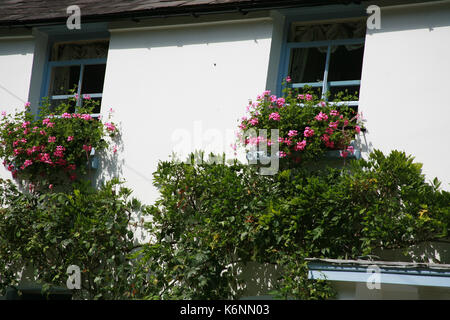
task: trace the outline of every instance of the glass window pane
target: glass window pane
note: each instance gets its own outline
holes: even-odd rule
[[[96,102],[96,105],[92,111],[93,114],[98,113],[100,113],[101,108],[101,104],[102,98],[92,98],[89,100],[94,101],[99,103],[97,104]],[[83,100],[83,104],[85,105],[86,104],[86,100]]]
[[[90,41],[66,42],[59,42],[53,44],[50,58],[50,61],[59,61],[72,60],[85,59],[102,58],[106,58],[107,56],[109,45],[109,40],[92,40]]]
[[[53,67],[51,73],[50,91],[49,92],[50,95],[65,95],[70,94],[69,91],[70,89],[74,89],[78,84],[80,72],[80,66],[62,66],[58,67]]]
[[[84,69],[83,78],[82,88],[81,93],[83,94],[96,93],[102,93],[105,74],[106,64],[97,64],[95,65],[85,65]]]
[[[312,48],[302,48],[292,49],[291,52],[289,74],[288,74],[291,78],[293,83],[319,82],[323,80],[324,73],[326,60],[327,47],[314,47]]]
[[[361,78],[362,67],[364,48],[364,44],[357,44],[355,45],[348,45],[334,46],[331,50],[328,80],[331,81],[358,80],[362,79]]]
[[[70,113],[74,113],[75,111],[76,104],[75,101],[70,101],[67,99],[54,99],[50,100],[50,110],[53,111],[63,103],[66,104],[70,105],[69,106],[68,112]]]
[[[329,89],[329,93],[330,93],[328,100],[331,101],[337,99],[342,102],[342,98],[346,97],[348,95],[357,96],[349,100],[347,99],[345,100],[350,101],[358,101],[359,99],[359,91],[360,87],[359,85],[357,86],[334,86]]]

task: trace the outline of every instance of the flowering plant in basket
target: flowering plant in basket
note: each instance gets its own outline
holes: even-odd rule
[[[283,95],[279,97],[272,95],[270,91],[266,91],[256,97],[256,101],[251,101],[247,107],[247,115],[241,118],[239,125],[239,138],[242,145],[247,148],[267,144],[267,151],[275,141],[271,136],[271,129],[278,129],[279,157],[289,162],[297,163],[317,158],[322,155],[328,150],[340,150],[341,157],[345,157],[354,152],[354,147],[350,145],[355,136],[360,133],[363,127],[360,114],[345,102],[351,100],[351,96],[338,95],[339,101],[328,102],[314,92],[311,88],[307,87],[300,90],[287,87],[283,91]],[[260,130],[267,129],[266,138],[262,135],[250,137],[245,133],[250,129]]]
[[[76,112],[72,112],[71,103],[75,104],[78,97],[70,98],[68,103],[62,103],[51,111],[48,100],[44,100],[38,114],[32,114],[30,110],[30,103],[25,103],[25,109],[9,115],[2,111],[0,122],[0,156],[3,160],[3,164],[11,173],[13,178],[30,183],[30,187],[47,187],[52,188],[54,184],[63,183],[68,180],[77,180],[77,174],[86,174],[89,169],[89,159],[92,149],[98,151],[108,148],[108,143],[105,139],[108,135],[112,137],[118,133],[116,126],[113,122],[103,123],[98,119],[91,116],[93,110],[99,104],[88,96],[84,96],[83,107],[76,108]]]

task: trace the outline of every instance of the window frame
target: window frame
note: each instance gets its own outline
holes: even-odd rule
[[[324,24],[349,21],[359,19],[367,19],[367,14],[365,11],[365,7],[361,5],[354,5],[345,7],[337,5],[329,5],[331,6],[302,8],[301,10],[280,10],[279,12],[284,18],[284,22],[281,49],[278,70],[278,79],[276,89],[276,94],[281,96],[282,90],[282,82],[289,74],[290,61],[292,49],[301,48],[322,47],[326,46],[328,47],[325,65],[324,76],[323,81],[319,82],[301,83],[291,83],[292,88],[300,88],[308,85],[317,88],[321,88],[323,93],[329,90],[328,84],[334,87],[357,85],[361,85],[361,80],[327,81],[331,51],[330,53],[330,46],[337,45],[356,44],[365,43],[365,38],[339,39],[322,41],[300,42],[292,42],[288,41],[292,25],[297,23],[304,24]],[[359,100],[357,101],[347,101],[343,103],[329,102],[336,105],[345,104],[351,106],[359,106]]]
[[[52,68],[62,66],[80,66],[80,75],[77,86],[77,93],[79,97],[77,101],[76,108],[80,106],[82,101],[81,88],[83,78],[84,68],[86,65],[105,64],[107,67],[107,58],[99,58],[55,61],[50,61],[53,45],[59,42],[72,42],[98,40],[106,40],[110,43],[110,34],[108,31],[104,31],[105,27],[102,25],[94,25],[87,29],[94,29],[94,31],[86,32],[79,32],[75,34],[71,34],[64,27],[59,27],[42,30],[44,32],[48,35],[47,48],[45,58],[45,63],[40,98],[41,102],[44,97],[48,97],[50,101],[54,98],[57,100],[63,100],[71,97],[75,97],[75,95],[57,95],[51,96],[49,91],[51,86]],[[103,98],[103,89],[101,93],[88,94],[92,98]],[[101,103],[99,113],[95,113],[91,114],[92,117],[97,118],[101,115]],[[102,31],[97,31],[99,29]]]
[[[323,76],[323,80],[318,82],[296,83],[291,84],[292,88],[302,88],[306,86],[310,86],[314,88],[322,88],[322,98],[325,98],[325,93],[332,87],[338,87],[360,85],[362,79],[355,80],[328,81],[328,76],[331,52],[331,47],[340,45],[357,44],[365,43],[365,38],[355,38],[353,39],[343,39],[322,41],[300,42],[288,42],[286,46],[286,53],[284,71],[286,75],[284,78],[288,75],[290,64],[292,49],[302,48],[306,48],[327,47],[327,52]],[[354,105],[358,105],[359,101],[350,101],[346,103],[351,106]]]

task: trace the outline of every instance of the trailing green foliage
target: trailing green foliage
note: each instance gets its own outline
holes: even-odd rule
[[[307,280],[306,258],[353,258],[372,253],[376,249],[404,248],[426,240],[433,240],[447,236],[450,216],[450,193],[438,189],[439,183],[428,184],[421,172],[421,165],[413,162],[412,158],[397,150],[386,156],[375,150],[367,160],[356,160],[344,169],[329,169],[313,171],[300,168],[283,171],[273,177],[258,175],[254,168],[236,163],[229,165],[224,164],[161,162],[154,176],[155,183],[160,189],[160,198],[149,211],[153,221],[146,225],[154,241],[145,245],[140,253],[139,269],[147,278],[141,277],[141,293],[149,298],[218,299],[239,298],[243,293],[238,267],[253,262],[276,264],[282,269],[276,283],[278,296],[286,298],[319,299],[333,297],[333,292],[326,282]]]
[[[0,180],[0,294],[4,293],[5,287],[18,285],[21,276],[16,271],[22,271],[24,267],[32,279],[43,285],[44,292],[52,286],[66,287],[68,277],[67,268],[71,265],[77,265],[81,270],[81,290],[74,290],[74,298],[103,299],[132,298],[132,285],[133,280],[132,269],[128,255],[134,249],[133,234],[128,228],[131,213],[140,208],[139,202],[133,199],[129,199],[131,191],[121,186],[118,180],[113,180],[107,183],[98,190],[93,189],[85,183],[76,184],[71,192],[47,193],[42,195],[21,193],[10,180]]]

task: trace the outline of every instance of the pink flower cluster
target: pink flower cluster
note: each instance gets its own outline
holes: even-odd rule
[[[273,114],[272,112],[269,116],[269,120],[271,119],[275,121],[279,121],[281,118],[279,114],[275,112]]]
[[[117,128],[113,125],[115,124],[109,123],[108,122],[104,124],[108,131],[113,131]]]
[[[16,123],[4,118],[2,125],[9,128],[4,132],[8,134],[10,140],[1,141],[0,147],[6,148],[7,144],[11,143],[10,147],[12,160],[8,158],[3,162],[5,166],[12,174],[14,178],[17,177],[19,171],[31,168],[37,168],[35,174],[46,174],[37,164],[46,164],[52,167],[61,166],[64,171],[69,173],[71,180],[76,179],[76,175],[72,172],[76,170],[76,164],[68,162],[66,152],[67,154],[69,146],[59,145],[56,143],[61,141],[55,127],[59,120],[57,119],[81,119],[87,121],[91,121],[95,119],[89,114],[71,113],[65,112],[60,117],[53,115],[49,115],[41,120],[37,126],[30,127],[33,121],[26,117],[21,121]],[[113,123],[109,122],[104,124],[106,131],[116,131],[117,129]],[[89,152],[93,149],[91,144],[85,143],[82,148],[85,152]],[[65,138],[68,143],[75,140],[74,135],[69,135]],[[252,123],[257,124],[258,118],[255,117]],[[32,142],[45,145],[28,145]],[[114,145],[113,153],[117,152],[118,148]],[[5,117],[8,116],[4,110],[1,114]],[[26,103],[25,107],[30,107],[30,103]],[[90,96],[84,96],[85,99],[90,99]],[[33,133],[38,136],[29,135]],[[75,147],[76,144],[69,144]],[[48,186],[51,189],[53,185]],[[110,112],[114,112],[111,108]]]
[[[298,142],[295,147],[295,150],[298,151],[304,150],[306,146],[307,142],[305,140],[301,140],[303,141]]]
[[[304,131],[304,136],[307,137],[312,137],[314,134],[314,130],[309,127],[306,127]]]

